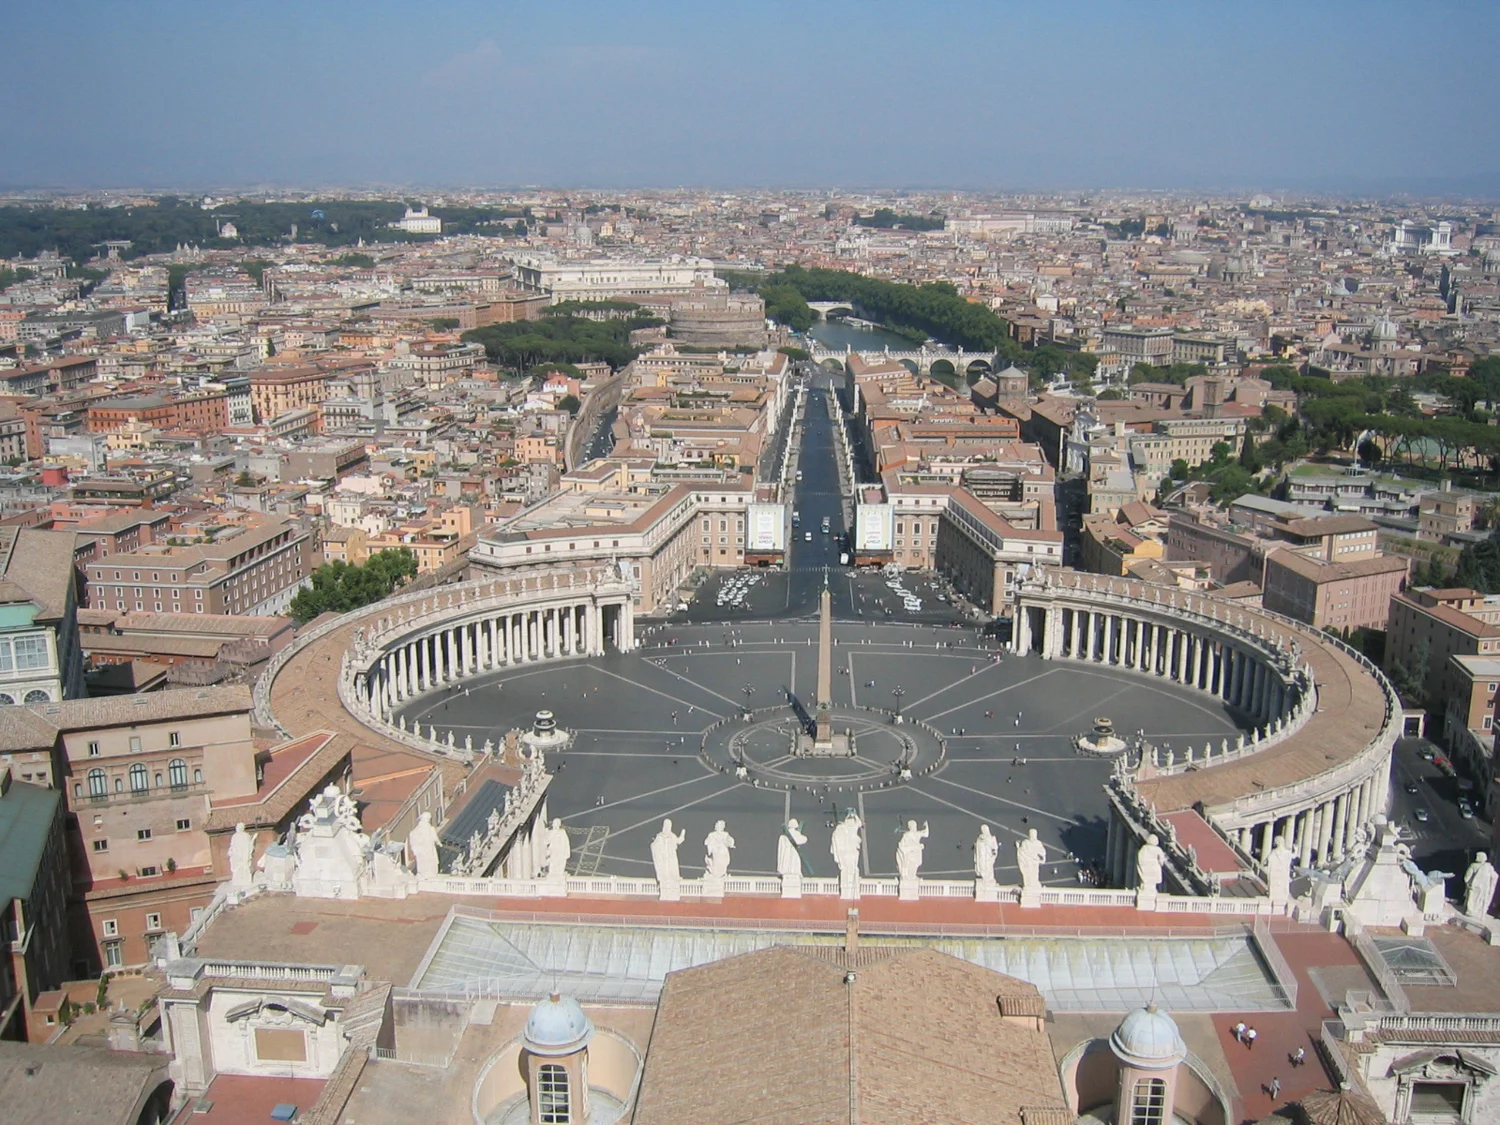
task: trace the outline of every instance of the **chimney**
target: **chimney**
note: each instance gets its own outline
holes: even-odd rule
[[[857,951],[859,938],[858,929],[859,913],[858,909],[849,909],[847,913],[845,940],[845,950],[848,955]]]

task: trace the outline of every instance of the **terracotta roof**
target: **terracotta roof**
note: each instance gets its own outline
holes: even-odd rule
[[[661,996],[634,1119],[638,1125],[740,1120],[752,1104],[757,1122],[794,1125],[975,1122],[1014,1123],[1069,1119],[1050,1046],[1039,1016],[1041,998],[1032,985],[929,949],[892,950],[885,956],[780,946],[670,974]],[[754,1065],[716,1065],[737,1058],[754,1060]]]

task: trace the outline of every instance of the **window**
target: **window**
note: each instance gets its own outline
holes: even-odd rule
[[[190,830],[191,826],[191,822],[190,818],[178,818],[175,823],[176,831],[183,831]]]
[[[539,1066],[537,1087],[538,1120],[545,1125],[568,1125],[571,1121],[568,1078],[565,1068],[557,1064],[549,1063]]]
[[[131,791],[138,794],[147,792],[149,787],[149,779],[148,772],[143,764],[137,763],[130,767],[129,774]]]
[[[160,913],[147,913],[145,923],[147,932],[158,931],[162,930],[161,917]]]
[[[169,732],[169,746],[174,748],[181,746],[181,736],[179,731]]]
[[[123,965],[122,943],[118,941],[108,941],[103,943],[103,947],[105,968],[117,968]]]
[[[113,937],[118,936],[118,923],[116,919],[106,919],[101,922],[101,932],[104,937]]]
[[[131,736],[129,740],[129,749],[131,753],[140,753],[142,749],[142,744],[140,736]]]
[[[96,768],[88,772],[87,779],[90,798],[101,798],[107,795],[107,782],[105,773],[102,769]]]
[[[169,775],[171,787],[175,789],[184,789],[187,785],[187,765],[182,759],[173,759],[169,764]]]
[[[193,780],[195,784],[201,784],[203,780],[202,770],[196,767],[193,771]]]
[[[96,741],[90,741],[87,745],[87,755],[91,757],[100,755],[100,744]]]
[[[1129,1125],[1164,1125],[1165,1119],[1166,1086],[1164,1080],[1159,1078],[1143,1078],[1136,1081],[1132,1093]]]
[[[137,831],[137,837],[138,841],[149,841],[152,837],[152,829],[148,828],[142,828]]]
[[[154,876],[158,875],[158,868],[154,865],[139,868],[138,874],[143,877]]]
[[[1412,1086],[1412,1093],[1409,1110],[1412,1117],[1429,1116],[1441,1119],[1461,1120],[1467,1084],[1460,1082],[1415,1082]]]
[[[108,839],[96,839],[91,842],[92,851],[96,853],[106,852],[108,849]]]

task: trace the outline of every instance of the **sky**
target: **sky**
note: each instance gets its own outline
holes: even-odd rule
[[[0,4],[0,186],[9,188],[470,187],[963,189],[997,191],[1125,189],[1500,196],[1500,3],[1232,2],[930,0],[839,2],[616,0],[612,3],[525,0],[7,0]]]

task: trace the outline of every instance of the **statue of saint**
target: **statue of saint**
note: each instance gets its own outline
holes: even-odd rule
[[[706,853],[705,858],[705,874],[711,878],[721,879],[727,874],[730,858],[730,852],[735,846],[734,838],[726,831],[725,821],[717,820],[713,830],[706,837],[704,843]]]
[[[802,862],[798,849],[807,842],[807,836],[800,831],[800,822],[793,817],[787,821],[778,840],[777,849],[777,873],[783,877],[802,877]]]
[[[1500,876],[1488,859],[1487,853],[1481,851],[1476,854],[1475,860],[1466,871],[1464,877],[1465,892],[1464,912],[1468,917],[1479,918],[1488,917]]]
[[[999,846],[997,838],[992,834],[989,825],[983,824],[973,846],[974,871],[977,879],[983,884],[993,884],[995,880],[994,869],[998,856]]]
[[[256,835],[248,832],[244,823],[240,822],[236,826],[228,847],[228,854],[231,882],[235,887],[249,887],[253,880],[253,854]]]
[[[1266,871],[1269,894],[1273,903],[1282,903],[1290,900],[1291,869],[1294,858],[1294,854],[1288,845],[1285,835],[1275,837],[1274,845],[1266,857]]]
[[[1017,863],[1020,872],[1023,889],[1039,889],[1041,884],[1041,868],[1046,860],[1046,849],[1038,838],[1037,830],[1032,828],[1025,839],[1018,841],[1015,846]]]
[[[545,852],[548,878],[555,881],[561,881],[566,877],[568,860],[570,856],[571,844],[567,830],[563,826],[560,818],[554,818],[550,827],[545,832]]]
[[[845,817],[833,830],[830,846],[830,851],[839,870],[841,885],[846,888],[858,886],[861,845],[862,820],[852,808],[846,813]]]
[[[899,878],[905,881],[916,880],[924,855],[924,840],[931,834],[926,823],[918,830],[915,820],[909,820],[898,844],[896,855],[896,862]]]
[[[1163,877],[1165,854],[1159,843],[1159,837],[1153,833],[1148,835],[1146,843],[1138,850],[1136,862],[1137,887],[1140,891],[1154,894],[1158,891]]]
[[[419,878],[431,878],[439,875],[438,833],[432,823],[432,813],[424,811],[420,816],[418,824],[409,832],[406,842],[409,861]]]
[[[686,832],[673,833],[671,819],[664,819],[661,830],[651,842],[651,852],[657,882],[665,886],[677,887],[680,883],[680,874],[677,851],[678,847],[685,841]]]

